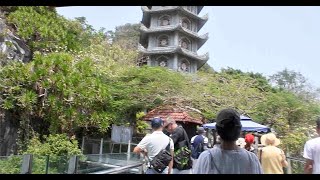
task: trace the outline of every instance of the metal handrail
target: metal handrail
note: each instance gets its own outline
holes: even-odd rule
[[[133,168],[140,167],[145,163],[140,162],[132,165],[129,165],[121,167],[116,168],[109,170],[100,171],[92,173],[88,173],[91,174],[118,174],[122,172],[126,171]]]
[[[286,158],[291,160],[300,162],[305,163],[306,163],[306,160],[302,158],[290,157],[286,157]]]

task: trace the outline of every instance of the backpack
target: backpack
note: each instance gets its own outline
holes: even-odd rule
[[[181,127],[178,128],[182,128],[182,129],[184,133],[184,140],[178,143],[178,145],[177,149],[174,153],[174,168],[176,168],[179,170],[184,170],[191,169],[192,167],[191,151],[190,149],[191,145],[190,144],[189,139],[184,129]]]
[[[195,137],[192,147],[192,150],[191,157],[195,159],[198,159],[199,155],[204,151],[204,139],[202,135],[199,135]],[[194,146],[195,145],[197,146]]]
[[[166,148],[161,150],[153,159],[150,163],[151,168],[153,168],[156,172],[161,173],[164,171],[164,170],[169,164],[172,159],[172,156],[170,152],[170,142],[171,140],[169,138],[169,142]]]

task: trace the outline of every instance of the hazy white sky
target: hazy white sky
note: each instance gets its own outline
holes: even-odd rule
[[[209,12],[209,20],[200,31],[199,34],[203,34],[209,31],[209,39],[198,52],[199,55],[209,51],[210,57],[208,62],[214,69],[219,71],[222,68],[230,67],[247,71],[258,72],[268,76],[273,74],[286,68],[300,72],[309,79],[314,86],[320,87],[320,71],[318,70],[320,65],[320,7],[304,6],[300,7],[296,6],[248,6],[205,6],[200,14],[201,16]],[[73,6],[57,8],[58,13],[68,18],[85,16],[90,25],[97,29],[103,26],[107,30],[114,30],[115,26],[123,25],[127,23],[139,23],[142,18],[142,11],[140,6]]]

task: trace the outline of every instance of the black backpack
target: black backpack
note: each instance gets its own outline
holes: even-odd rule
[[[170,150],[170,142],[171,140],[169,138],[169,142],[166,148],[161,150],[153,159],[150,163],[151,167],[152,168],[159,173],[162,173],[164,170],[169,164],[172,159],[172,156]]]
[[[173,167],[178,169],[179,170],[185,170],[190,169],[192,168],[191,149],[191,145],[188,137],[183,127],[178,127],[181,128],[182,128],[184,137],[183,139],[185,140],[178,142],[178,145],[179,146],[175,147],[174,158],[174,163]]]

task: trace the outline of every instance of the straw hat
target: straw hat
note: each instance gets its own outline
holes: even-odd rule
[[[236,140],[236,145],[241,146],[239,147],[244,148],[246,144],[245,139],[243,138],[238,138],[237,142]]]
[[[261,144],[267,146],[265,145],[278,146],[280,144],[280,140],[276,137],[276,135],[272,133],[270,133],[263,135],[261,138]]]

